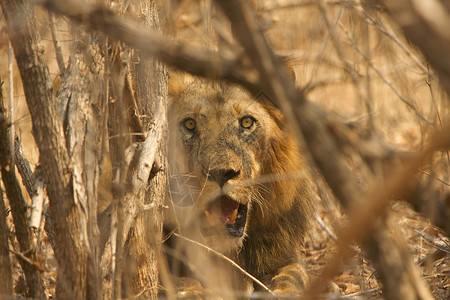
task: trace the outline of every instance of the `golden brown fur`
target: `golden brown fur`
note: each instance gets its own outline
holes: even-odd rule
[[[181,157],[178,163],[172,163],[172,171],[190,175],[189,187],[194,189],[191,199],[195,217],[182,215],[182,219],[198,220],[203,242],[233,259],[247,271],[261,280],[277,293],[300,294],[308,280],[302,255],[303,242],[309,221],[312,215],[312,199],[306,179],[306,168],[294,139],[281,113],[266,100],[257,99],[241,88],[233,84],[196,79],[190,84],[171,84],[172,99],[170,105],[171,150],[175,161]],[[237,212],[237,217],[232,216]]]

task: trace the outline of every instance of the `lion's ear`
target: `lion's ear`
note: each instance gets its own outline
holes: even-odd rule
[[[178,70],[172,69],[170,71],[169,69],[168,91],[169,97],[175,97],[181,94],[186,88],[189,84],[193,82],[195,78],[191,75],[187,73]]]

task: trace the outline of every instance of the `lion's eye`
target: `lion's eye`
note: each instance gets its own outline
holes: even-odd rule
[[[195,120],[191,118],[186,118],[188,119],[185,119],[183,123],[184,123],[184,126],[187,130],[192,131],[196,128],[196,122]]]
[[[247,129],[251,127],[254,123],[254,119],[252,117],[248,116],[243,116],[245,117],[241,118],[240,123],[242,127]]]

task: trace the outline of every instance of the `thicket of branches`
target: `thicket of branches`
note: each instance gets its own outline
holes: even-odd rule
[[[427,218],[446,236],[450,236],[450,207],[444,191],[422,183],[417,174],[425,165],[433,165],[439,155],[438,163],[449,165],[450,125],[446,117],[445,104],[435,110],[432,118],[425,114],[378,68],[371,50],[373,32],[386,37],[416,65],[434,94],[441,90],[444,102],[450,93],[450,5],[447,1],[427,0],[427,6],[412,0],[378,1],[247,1],[233,0],[203,1],[198,6],[188,1],[172,1],[168,4],[142,0],[106,2],[0,0],[8,44],[14,55],[31,121],[34,141],[39,153],[38,168],[31,167],[21,150],[26,142],[15,133],[12,64],[9,71],[10,78],[2,78],[0,117],[0,163],[3,186],[0,192],[0,295],[22,294],[12,267],[14,259],[20,263],[25,294],[33,298],[47,298],[50,286],[56,286],[56,299],[88,299],[134,297],[156,298],[163,289],[167,297],[175,297],[176,287],[167,269],[167,262],[161,247],[163,216],[168,189],[167,140],[167,106],[168,66],[199,76],[235,82],[256,93],[263,91],[281,109],[292,126],[305,153],[347,215],[346,225],[337,232],[336,251],[303,297],[318,297],[325,291],[327,281],[338,275],[343,264],[354,255],[355,243],[360,245],[364,254],[374,267],[386,299],[433,299],[433,292],[415,264],[410,249],[387,216],[393,199],[402,199]],[[319,88],[331,83],[324,81],[301,82],[299,88],[266,38],[276,45],[276,36],[264,32],[270,10],[313,6],[320,18],[328,43],[312,64],[313,74],[323,64],[339,70],[354,89],[354,93],[367,112],[366,122],[343,122],[317,102],[309,99]],[[384,140],[374,116],[374,95],[370,77],[376,75],[419,121],[424,137],[415,151],[402,152]],[[177,11],[191,5],[208,13],[198,13],[201,26],[207,31],[214,29],[214,46],[177,39],[172,34],[177,31]],[[43,50],[36,20],[46,17],[56,59],[50,61]],[[50,244],[57,262],[57,276],[49,276],[40,256],[44,235]],[[360,38],[346,30],[341,18],[344,11],[357,15]],[[61,48],[60,25],[64,23],[71,39],[69,47]],[[394,22],[407,38],[398,37],[383,23],[386,18]],[[327,61],[325,47],[333,48],[334,61]],[[113,200],[107,210],[100,206],[104,197]],[[349,48],[360,57],[354,61],[349,60]],[[445,244],[439,251],[447,257],[450,246]],[[101,177],[107,167],[111,169],[110,178]],[[198,24],[191,23],[188,28],[198,31]],[[295,59],[308,61],[310,53]],[[343,44],[338,32],[345,36],[347,47]],[[49,68],[57,69],[57,77],[50,73]],[[42,213],[48,198],[48,208]]]

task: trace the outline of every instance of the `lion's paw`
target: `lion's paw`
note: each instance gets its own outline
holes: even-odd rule
[[[192,278],[186,277],[181,277],[176,279],[177,298],[184,299],[197,300],[204,299],[223,300],[223,299],[214,295],[210,289],[204,288],[200,282]]]

